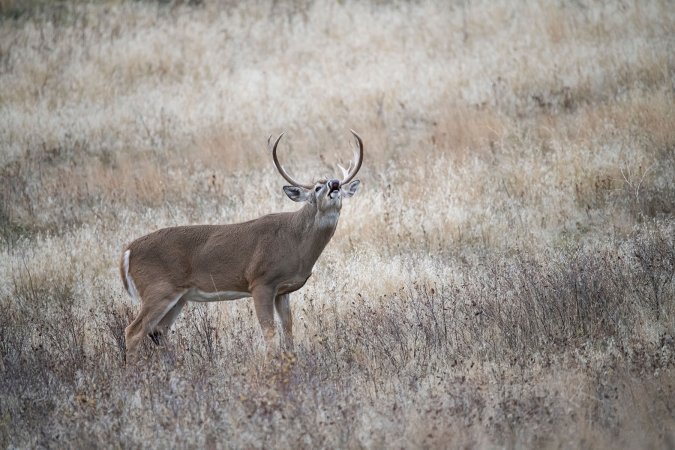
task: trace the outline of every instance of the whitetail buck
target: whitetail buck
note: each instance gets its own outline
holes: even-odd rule
[[[210,302],[253,297],[256,314],[269,348],[275,335],[274,312],[275,307],[280,318],[284,334],[285,348],[293,349],[292,322],[289,294],[301,288],[310,276],[315,263],[335,232],[343,198],[352,197],[358,189],[360,181],[354,179],[363,162],[363,144],[361,138],[352,130],[356,141],[355,160],[350,162],[348,169],[341,167],[343,179],[322,179],[312,184],[301,184],[294,180],[277,160],[277,147],[283,132],[270,147],[274,163],[281,176],[292,185],[283,187],[286,194],[293,201],[306,203],[296,212],[272,214],[239,224],[182,226],[161,229],[136,240],[126,247],[121,262],[121,276],[126,289],[134,300],[141,300],[141,309],[137,316],[125,330],[127,356],[134,357],[143,338],[149,335],[156,344],[159,338],[173,323],[187,301]]]

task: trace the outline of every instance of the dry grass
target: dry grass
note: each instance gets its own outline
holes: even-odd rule
[[[25,1],[0,0],[0,361],[0,444],[4,447],[292,447],[504,447],[665,448],[675,446],[675,219],[674,11],[668,1],[560,4],[543,0],[528,2],[237,2]],[[148,347],[146,368],[129,372],[124,363],[123,329],[135,312],[122,288],[116,266],[122,246],[139,235],[169,224],[236,222],[297,206],[286,200],[265,148],[266,135],[288,129],[284,153],[295,174],[307,177],[333,171],[333,162],[349,157],[347,128],[356,128],[367,143],[361,191],[346,205],[335,237],[321,257],[309,284],[292,296],[298,353],[267,361],[250,301],[187,307],[162,349]]]

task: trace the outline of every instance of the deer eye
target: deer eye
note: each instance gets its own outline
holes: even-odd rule
[[[322,188],[322,186],[318,186],[315,188],[315,192],[319,192]]]

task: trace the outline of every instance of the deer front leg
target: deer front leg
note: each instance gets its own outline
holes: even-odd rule
[[[265,286],[261,286],[253,289],[252,293],[256,314],[260,324],[268,349],[268,351],[272,349],[274,345],[275,326],[274,321],[274,305],[275,293],[273,289]]]
[[[290,305],[290,294],[276,295],[275,304],[276,311],[280,318],[284,335],[284,345],[286,350],[292,352],[294,349],[292,330],[292,315]]]

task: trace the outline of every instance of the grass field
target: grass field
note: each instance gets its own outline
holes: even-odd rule
[[[427,1],[92,1],[0,0],[0,447],[377,448],[674,448],[675,436],[675,9],[670,1],[585,2]],[[288,131],[279,149],[287,166],[301,179],[336,173],[335,165],[351,156],[349,127],[363,136],[366,151],[359,194],[346,201],[337,231],[304,288],[292,295],[297,352],[268,359],[251,300],[187,306],[162,347],[146,346],[143,365],[132,370],[124,364],[123,330],[136,312],[119,279],[118,262],[125,243],[158,228],[179,224],[232,223],[298,207],[286,198],[266,147],[267,135]]]

